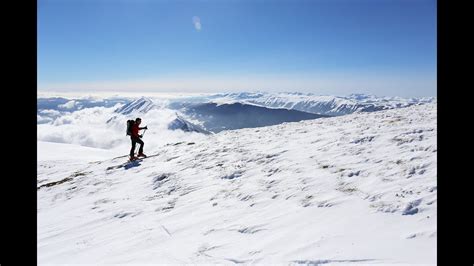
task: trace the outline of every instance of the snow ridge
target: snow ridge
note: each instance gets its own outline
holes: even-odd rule
[[[137,99],[122,106],[116,109],[115,112],[123,115],[127,115],[133,113],[131,112],[140,113],[145,113],[152,109],[156,107],[152,100],[146,97],[142,97],[138,99]]]

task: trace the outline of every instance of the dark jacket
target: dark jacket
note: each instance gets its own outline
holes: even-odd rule
[[[131,132],[131,137],[134,138],[139,138],[139,133],[140,127],[139,129],[138,123],[137,125],[136,123],[132,125]]]

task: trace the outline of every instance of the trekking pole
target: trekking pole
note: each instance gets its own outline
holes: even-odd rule
[[[143,137],[147,129],[144,129],[144,131],[142,135],[142,137]]]

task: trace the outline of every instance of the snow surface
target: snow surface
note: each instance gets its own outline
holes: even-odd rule
[[[437,216],[437,177],[436,104],[432,103],[404,108],[288,123],[267,127],[226,131],[203,137],[197,141],[186,139],[148,149],[149,159],[126,164],[126,156],[90,162],[73,162],[49,160],[38,161],[38,263],[43,264],[75,263],[110,264],[231,264],[328,265],[393,265],[436,264]]]
[[[87,147],[79,145],[62,143],[47,142],[41,141],[37,141],[37,162],[50,161],[60,161],[62,160],[87,162],[97,160],[105,160],[109,158],[114,156],[117,152],[117,150],[103,149]]]

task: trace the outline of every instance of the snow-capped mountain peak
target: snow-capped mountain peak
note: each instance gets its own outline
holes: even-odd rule
[[[124,105],[123,106],[116,109],[115,112],[120,114],[127,115],[133,113],[145,113],[152,109],[156,107],[156,106],[153,101],[149,98],[145,97],[141,97],[141,98],[135,100]]]
[[[186,132],[196,132],[206,134],[212,134],[212,133],[206,130],[201,126],[193,123],[189,121],[183,117],[178,114],[176,114],[176,118],[168,124],[168,129],[175,130],[182,130]]]

